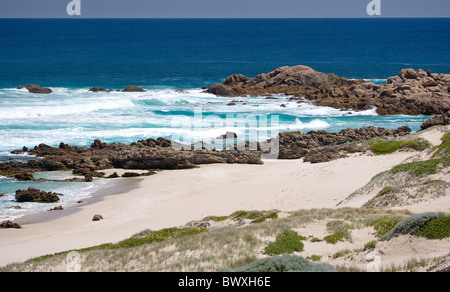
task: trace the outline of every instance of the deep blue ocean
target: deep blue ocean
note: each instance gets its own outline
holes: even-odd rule
[[[423,69],[438,73],[450,73],[450,19],[8,19],[0,19],[0,161],[24,158],[9,155],[10,150],[33,147],[41,143],[57,147],[60,142],[87,147],[97,138],[105,142],[119,142],[130,143],[140,139],[163,137],[194,142],[201,139],[214,138],[231,130],[241,135],[249,130],[238,123],[254,116],[260,121],[265,117],[271,120],[269,138],[280,131],[304,131],[316,130],[339,131],[345,128],[357,128],[370,125],[394,128],[408,124],[415,132],[427,117],[397,116],[381,117],[376,115],[375,109],[362,112],[343,111],[292,102],[285,95],[273,101],[263,97],[239,98],[238,106],[227,106],[231,99],[217,97],[204,93],[201,88],[223,81],[231,74],[240,73],[250,77],[288,65],[308,65],[321,72],[332,73],[351,79],[362,78],[381,84],[404,68]],[[4,209],[14,206],[13,191],[26,185],[0,176],[0,192],[6,195],[0,199],[5,208],[0,208],[0,218],[13,218],[28,212],[28,210]],[[72,185],[51,183],[39,186],[43,189],[68,192],[67,200],[77,200],[80,187],[84,197],[93,187],[84,185],[73,190]],[[88,90],[94,86],[109,89],[123,89],[128,85],[137,85],[147,90],[143,93],[93,93]],[[30,83],[52,88],[53,93],[49,95],[36,95],[15,87]],[[200,110],[204,122],[200,127],[192,126]],[[227,124],[224,117],[236,118],[237,124]],[[176,93],[176,89],[185,89],[184,93]],[[248,126],[261,128],[261,124]],[[71,174],[59,174],[63,177]]]

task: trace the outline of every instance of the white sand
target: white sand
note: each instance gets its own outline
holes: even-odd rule
[[[412,155],[412,153],[399,153],[387,156],[357,156],[321,164],[304,163],[300,160],[288,161],[266,161],[264,165],[208,165],[197,169],[165,171],[153,176],[141,178],[117,179],[118,182],[138,182],[140,187],[120,194],[106,196],[101,200],[58,213],[54,212],[45,216],[56,216],[52,221],[36,222],[36,217],[27,217],[17,221],[24,228],[19,230],[0,230],[0,265],[23,261],[33,257],[92,246],[110,242],[117,242],[145,229],[158,229],[183,225],[192,220],[198,220],[210,215],[228,215],[238,210],[265,210],[278,209],[282,211],[290,211],[315,208],[332,208],[351,193],[365,185],[378,173],[390,169]],[[101,214],[105,220],[97,222],[92,221],[94,214]]]

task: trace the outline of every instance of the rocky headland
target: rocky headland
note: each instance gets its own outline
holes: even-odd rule
[[[410,115],[434,115],[446,113],[450,108],[450,74],[439,74],[424,70],[404,69],[396,76],[389,78],[387,82],[379,85],[363,80],[349,80],[332,73],[328,74],[323,73],[306,66],[299,65],[291,67],[281,67],[269,73],[264,73],[252,78],[239,74],[235,74],[228,77],[223,84],[215,84],[205,90],[206,92],[225,97],[268,96],[280,94],[291,95],[292,99],[300,102],[309,101],[318,106],[326,106],[343,110],[366,110],[376,107],[379,115],[405,114]]]

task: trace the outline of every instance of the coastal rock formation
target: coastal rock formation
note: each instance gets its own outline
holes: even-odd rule
[[[12,221],[4,221],[0,223],[0,229],[20,229],[22,228],[19,224],[11,222]]]
[[[385,128],[378,128],[371,126],[358,129],[345,129],[338,133],[331,133],[324,131],[312,131],[305,134],[298,132],[283,133],[279,135],[279,159],[296,159],[305,158],[304,162],[318,163],[325,162],[344,157],[348,154],[359,152],[363,152],[367,149],[357,144],[376,138],[382,138],[404,136],[411,133],[411,129],[406,126],[393,130]]]
[[[268,96],[276,94],[292,95],[294,100],[302,101],[306,99],[319,106],[326,106],[344,110],[367,110],[377,106],[377,114],[384,115],[404,114],[415,115],[423,114],[427,115],[442,114],[450,110],[450,74],[438,74],[423,70],[403,69],[397,76],[389,78],[387,83],[379,85],[363,80],[349,80],[331,73],[327,74],[315,70],[309,67],[300,65],[292,67],[281,67],[269,73],[264,73],[252,78],[238,74],[229,76],[223,84],[215,84],[205,90],[218,96],[229,97],[262,96]]]
[[[450,123],[450,109],[447,113],[440,115],[435,116],[432,118],[426,121],[421,125],[421,129],[424,130],[430,128],[434,126],[443,125],[449,125]]]
[[[241,151],[233,150],[220,152],[203,148],[193,150],[189,146],[187,150],[177,147],[172,147],[172,141],[163,138],[142,140],[128,145],[121,143],[106,144],[97,139],[89,148],[74,147],[63,143],[57,148],[42,143],[27,152],[43,159],[30,160],[26,163],[12,161],[0,164],[0,175],[13,176],[28,172],[32,173],[38,171],[73,170],[74,174],[82,174],[88,179],[95,177],[101,177],[105,175],[100,170],[112,168],[151,170],[187,169],[202,164],[222,163],[237,164],[262,164],[260,153],[256,151]],[[19,149],[15,153],[22,153]]]
[[[18,203],[19,202],[27,202],[48,203],[54,203],[59,201],[59,196],[64,196],[61,194],[50,192],[41,191],[37,189],[31,187],[26,190],[17,190],[16,193],[15,197]]]
[[[24,87],[31,93],[40,94],[48,94],[52,93],[52,91],[51,89],[42,87],[38,85],[33,84],[29,84]]]

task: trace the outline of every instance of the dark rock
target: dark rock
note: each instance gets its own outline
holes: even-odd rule
[[[24,88],[24,87],[20,85],[16,87],[16,89],[20,89],[19,90]]]
[[[50,212],[53,211],[61,211],[65,209],[61,206],[56,206],[58,207],[55,207],[49,210]]]
[[[443,125],[449,125],[450,123],[450,109],[447,113],[440,115],[435,116],[432,118],[426,121],[421,125],[421,129],[424,130],[430,128],[434,126]]]
[[[121,176],[124,177],[139,177],[142,176],[138,173],[130,172],[126,172]]]
[[[33,178],[33,174],[29,172],[24,172],[26,173],[22,173],[15,175],[15,178],[19,181],[31,181],[35,178]]]
[[[96,87],[91,88],[89,91],[92,92],[104,92],[108,91],[106,89],[102,87],[98,88]]]
[[[444,114],[450,107],[450,98],[449,94],[450,82],[450,74],[442,74],[428,73],[422,70],[404,69],[396,76],[389,78],[387,83],[379,85],[362,80],[351,80],[332,74],[318,72],[307,66],[296,66],[292,67],[282,67],[268,73],[261,74],[251,79],[241,75],[230,75],[223,84],[214,84],[205,91],[213,94],[226,97],[269,96],[277,94],[292,95],[294,100],[304,98],[319,106],[325,106],[345,110],[368,110],[376,107],[378,115],[393,115],[397,114],[418,115],[427,115]]]
[[[31,93],[40,94],[48,94],[52,93],[52,90],[48,88],[44,88],[38,85],[33,84],[29,84],[24,87]]]
[[[12,221],[2,221],[4,222],[0,223],[0,228],[7,229],[20,229],[22,228],[19,224],[11,222]]]
[[[137,86],[128,86],[122,91],[125,92],[145,92],[145,90]]]
[[[119,176],[117,172],[115,172],[109,176],[107,177],[110,178],[118,178]]]
[[[59,196],[64,196],[61,194],[50,192],[41,191],[37,189],[31,187],[27,189],[29,190],[17,190],[16,193],[15,197],[18,203],[19,202],[27,202],[48,203],[54,203],[59,201]]]
[[[99,214],[95,215],[94,216],[92,220],[93,221],[99,221],[104,219],[102,215],[97,215]]]
[[[178,89],[174,92],[181,94],[188,94],[188,92],[182,89]]]

